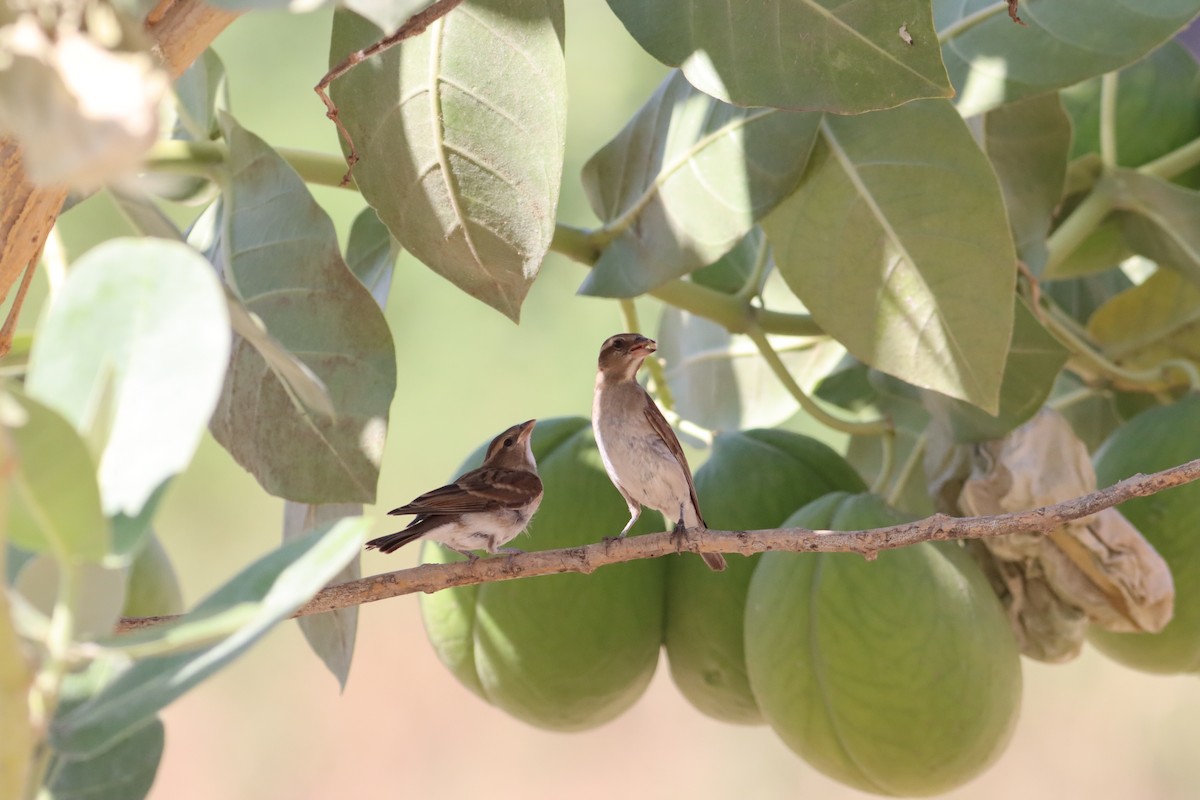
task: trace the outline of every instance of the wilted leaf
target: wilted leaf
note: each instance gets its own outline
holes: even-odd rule
[[[353,173],[363,195],[400,243],[419,260],[473,296],[517,321],[521,305],[549,247],[554,228],[564,152],[566,104],[562,0],[468,0],[423,32],[353,70],[332,84],[331,94],[361,158]],[[354,13],[336,12],[330,56],[333,63],[381,38],[384,31]]]
[[[648,3],[637,0],[609,0],[609,5],[638,42],[652,55],[670,66],[680,66],[691,83],[711,96],[742,106],[764,106],[849,113],[892,107],[913,99],[952,96],[927,4],[918,0],[894,0],[886,5],[778,0],[748,3],[741,0],[673,0]],[[897,32],[903,26],[912,41],[906,42]]]
[[[1188,190],[1158,178],[1129,170],[1121,170],[1117,175],[1117,206],[1131,212],[1122,216],[1122,232],[1126,240],[1135,251],[1165,266],[1179,271],[1200,287],[1200,191]]]
[[[12,490],[8,507],[7,535],[14,544],[28,551],[53,553],[56,557],[98,560],[109,552],[111,539],[108,521],[101,510],[100,491],[96,481],[94,464],[84,442],[71,424],[52,409],[26,396],[10,386],[0,396],[0,423],[6,428],[16,469],[11,478]]]
[[[825,118],[803,185],[762,222],[773,247],[778,269],[821,326],[861,361],[917,385],[965,400],[994,413],[998,408],[1000,384],[1012,330],[1012,302],[1016,259],[995,174],[950,103],[931,99],[868,115]]]
[[[220,286],[205,260],[184,244],[157,239],[109,241],[93,249],[78,260],[40,326],[31,357],[26,387],[30,395],[58,408],[89,440],[101,447],[99,477],[105,512],[136,516],[159,485],[187,467],[215,406],[229,357],[230,333]],[[123,548],[135,546],[137,541],[121,543]]]
[[[1100,346],[1106,356],[1120,365],[1135,368],[1154,369],[1169,359],[1185,359],[1200,367],[1200,288],[1174,271],[1159,269],[1143,283],[1129,288],[1112,298],[1094,313],[1088,323],[1088,332]],[[1176,383],[1186,380],[1185,375],[1177,373],[1164,375],[1164,380],[1172,376]]]
[[[312,198],[300,177],[263,141],[224,116],[222,126],[230,147],[231,184],[225,192],[219,248],[226,281],[270,335],[311,370],[327,389],[337,416],[328,416],[293,394],[293,380],[281,380],[279,370],[288,360],[268,360],[244,338],[235,341],[228,376],[211,426],[215,437],[274,495],[302,502],[373,501],[390,404],[396,386],[392,336],[378,305],[346,266],[340,254],[331,220]]]
[[[1022,299],[1016,299],[1013,338],[1005,366],[1000,393],[1000,406],[998,415],[989,415],[972,405],[934,393],[929,393],[926,402],[932,413],[946,415],[956,440],[966,442],[1000,438],[1032,417],[1042,406],[1052,390],[1056,377],[1066,362],[1069,353],[1040,323]]]
[[[1198,0],[1162,0],[1152,5],[1138,3],[1097,5],[1089,0],[1022,3],[1020,13],[1027,26],[1016,26],[1008,17],[1005,4],[986,0],[933,0],[933,16],[941,39],[946,69],[958,95],[957,107],[964,116],[980,113],[1007,102],[1067,86],[1119,68],[1134,61],[1172,37],[1200,11]]]
[[[740,108],[721,103],[694,89],[679,72],[672,73],[623,130],[585,165],[582,179],[594,212],[621,236],[608,245],[581,287],[581,293],[605,296],[634,296],[719,259],[744,238],[758,220],[795,189],[803,174],[821,115],[756,108]]]
[[[1035,274],[1039,274],[1046,260],[1046,239],[1054,213],[1062,198],[1067,161],[1066,157],[1071,141],[1071,125],[1056,94],[1051,93],[1010,104],[989,112],[984,119],[984,140],[986,153],[997,174],[1004,197],[1010,225],[1019,257]]]
[[[340,686],[344,690],[352,660],[357,628],[357,605],[330,612],[302,617],[297,621],[309,645],[336,677]],[[288,501],[284,508],[283,542],[305,536],[316,527],[327,526],[347,516],[361,516],[363,508],[360,504],[305,505]],[[360,558],[357,554],[330,580],[329,584],[344,583],[361,577]]]
[[[176,633],[184,632],[194,616],[202,626],[213,614],[248,606],[247,619],[234,633],[208,646],[188,652],[141,659],[92,698],[55,719],[51,732],[52,743],[59,752],[72,757],[85,757],[99,752],[150,722],[160,709],[241,654],[272,627],[309,599],[358,552],[370,525],[362,518],[344,521],[287,544],[261,558],[215,592],[172,629]]]

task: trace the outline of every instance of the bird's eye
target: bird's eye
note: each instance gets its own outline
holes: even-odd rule
[[[511,447],[514,443],[514,439],[511,437],[507,437],[503,443],[504,447]]]
[[[618,339],[613,342],[613,346],[618,349],[624,349],[626,344],[624,339]]]

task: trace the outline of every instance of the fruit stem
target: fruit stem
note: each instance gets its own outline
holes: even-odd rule
[[[1099,136],[1101,161],[1106,168],[1112,168],[1117,166],[1117,109],[1119,76],[1117,72],[1110,72],[1103,75],[1101,79],[1101,86],[1099,120]]]

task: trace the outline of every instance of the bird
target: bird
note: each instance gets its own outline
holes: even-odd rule
[[[366,547],[388,554],[417,539],[429,539],[465,556],[473,563],[478,557],[472,551],[480,548],[490,554],[523,552],[514,548],[501,547],[526,529],[542,500],[543,488],[531,447],[531,435],[537,420],[530,420],[513,426],[496,436],[488,446],[482,466],[465,473],[451,483],[423,494],[403,506],[389,511],[390,515],[416,514],[412,522],[401,531],[366,542]]]
[[[643,505],[661,512],[674,526],[674,534],[681,537],[687,529],[708,528],[702,517],[690,469],[677,437],[651,397],[636,380],[636,375],[644,360],[657,349],[656,341],[634,333],[624,333],[609,337],[600,348],[592,411],[593,432],[608,476],[627,503],[631,518],[617,538],[624,538],[640,516]],[[714,571],[724,570],[727,562],[720,553],[700,553],[706,564]]]

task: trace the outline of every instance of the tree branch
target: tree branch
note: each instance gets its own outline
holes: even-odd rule
[[[812,531],[800,528],[741,531],[694,531],[680,547],[668,531],[583,546],[445,564],[428,564],[326,587],[292,616],[309,616],[416,592],[433,593],[447,588],[544,575],[576,572],[587,574],[607,565],[683,552],[714,552],[747,555],[770,551],[858,553],[871,561],[881,551],[925,542],[983,538],[1023,532],[1048,533],[1067,522],[1086,517],[1130,499],[1153,494],[1200,479],[1200,459],[1150,475],[1136,475],[1107,488],[1063,503],[1020,512],[984,517],[955,518],[940,514],[910,523],[860,531]],[[124,618],[117,625],[119,633],[177,620],[179,616]]]

